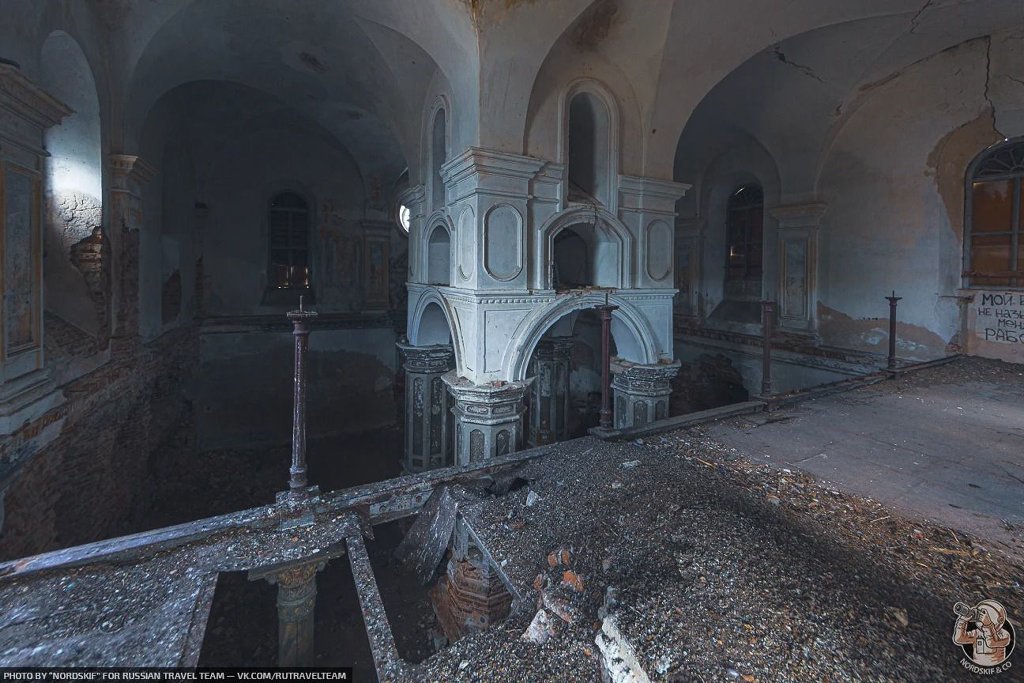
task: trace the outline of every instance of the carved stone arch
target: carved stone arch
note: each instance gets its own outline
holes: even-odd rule
[[[605,303],[605,292],[594,291],[576,295],[560,296],[545,306],[539,308],[520,323],[507,346],[503,362],[504,375],[512,382],[525,380],[530,359],[539,341],[548,330],[567,315]],[[609,298],[609,302],[620,307],[613,313],[612,332],[620,357],[639,364],[654,364],[659,361],[660,353],[654,332],[646,316],[627,300],[612,293]]]
[[[411,318],[408,333],[409,344],[413,346],[428,346],[447,343],[434,334],[435,330],[424,327],[424,317],[430,315],[431,307],[439,308],[446,322],[455,356],[456,367],[461,369],[463,354],[461,345],[463,337],[456,317],[444,297],[435,289],[426,291],[417,301]],[[431,323],[428,316],[428,328]]]
[[[604,208],[587,205],[575,205],[547,219],[539,231],[537,262],[542,265],[543,271],[539,275],[539,287],[543,289],[553,289],[552,272],[555,239],[559,232],[574,225],[592,225],[595,233],[605,240],[616,245],[618,249],[617,282],[606,284],[617,289],[630,288],[633,284],[633,264],[635,248],[635,240],[627,228],[614,214]]]

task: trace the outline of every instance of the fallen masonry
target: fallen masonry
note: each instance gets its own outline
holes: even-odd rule
[[[492,461],[484,467],[446,469],[323,495],[311,505],[313,525],[289,526],[296,513],[285,506],[268,506],[154,532],[73,548],[0,565],[0,601],[7,607],[0,628],[0,665],[19,666],[41,663],[137,665],[195,665],[218,572],[242,570],[275,578],[279,587],[301,588],[325,563],[349,560],[380,680],[568,681],[717,680],[956,680],[964,675],[949,639],[951,607],[957,600],[984,595],[1014,606],[1023,604],[1021,559],[987,550],[975,539],[896,514],[869,500],[848,496],[808,478],[745,461],[695,428],[622,444],[582,438]],[[448,645],[419,665],[401,661],[362,540],[377,524],[414,516],[441,487],[456,505],[434,505],[435,518],[455,508],[456,523],[421,524],[436,531],[425,538],[447,537],[446,555],[433,570],[456,588],[465,616],[486,613],[488,623],[453,634]],[[302,624],[282,617],[280,633],[301,650]],[[530,485],[494,485],[510,476]],[[958,553],[935,552],[956,543]]]

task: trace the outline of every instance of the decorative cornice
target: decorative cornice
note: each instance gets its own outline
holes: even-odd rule
[[[828,204],[823,202],[809,203],[777,206],[769,209],[769,213],[785,227],[800,227],[819,224],[822,217],[828,209]]]
[[[152,179],[156,173],[156,169],[135,155],[117,154],[111,154],[109,157],[109,166],[112,173],[116,176],[127,177],[139,183],[145,183]]]
[[[644,198],[668,200],[674,202],[681,198],[692,188],[691,184],[682,183],[646,177],[619,175],[619,190],[621,194]]]
[[[65,104],[47,93],[29,79],[16,67],[10,64],[0,63],[0,105],[20,117],[44,129],[59,124],[62,119],[72,114],[73,110]]]
[[[414,186],[408,188],[397,195],[397,201],[401,204],[403,204],[415,212],[419,210],[419,205],[425,200],[425,189],[422,184]]]
[[[469,147],[466,151],[442,166],[441,171],[442,180],[446,185],[459,182],[474,174],[485,173],[492,175],[513,177],[528,180],[533,178],[545,163],[542,159],[473,147]]]

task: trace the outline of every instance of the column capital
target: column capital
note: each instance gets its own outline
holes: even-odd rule
[[[642,365],[621,361],[612,362],[613,382],[613,387],[635,396],[663,396],[671,392],[671,382],[677,374],[681,366],[680,361],[676,360],[669,363],[660,363],[653,365]]]
[[[481,385],[475,384],[452,371],[441,377],[457,400],[455,411],[461,417],[469,417],[475,424],[498,424],[517,418],[522,412],[522,399],[534,378],[513,382],[496,381]]]
[[[452,345],[414,346],[401,341],[396,344],[405,359],[404,367],[408,372],[428,373],[446,372],[451,369],[454,359],[454,351]]]
[[[114,189],[127,189],[125,182],[130,180],[140,184],[145,184],[155,176],[156,170],[153,166],[144,161],[139,156],[124,154],[110,154],[108,158],[110,170],[114,180]]]
[[[545,337],[540,340],[537,345],[534,352],[535,356],[538,360],[564,360],[570,357],[575,341],[573,337]]]

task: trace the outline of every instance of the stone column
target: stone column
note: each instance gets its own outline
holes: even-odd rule
[[[671,382],[678,372],[680,365],[679,361],[654,365],[640,365],[622,361],[613,364],[614,425],[616,429],[621,429],[644,426],[654,421],[667,418],[671,391]]]
[[[455,399],[454,413],[456,434],[455,445],[456,464],[461,465],[481,462],[518,451],[522,438],[522,417],[524,410],[523,399],[532,379],[516,382],[497,381],[482,385],[477,385],[464,378],[459,377],[453,370],[442,377]]]
[[[419,472],[454,464],[449,418],[451,401],[442,376],[454,367],[454,352],[451,345],[439,345],[416,347],[399,341],[398,346],[405,359],[405,444],[404,467],[407,472]]]
[[[530,395],[529,426],[526,443],[531,447],[562,441],[568,439],[569,381],[571,354],[574,341],[571,337],[544,338],[537,344],[528,374],[535,378]]]
[[[153,177],[155,170],[136,156],[123,154],[112,154],[109,158],[111,183],[110,192],[110,236],[113,254],[112,282],[113,320],[112,340],[119,346],[129,345],[137,341],[139,333],[139,268],[140,252],[139,233],[143,224],[142,186]]]
[[[325,567],[326,561],[314,561],[249,574],[251,579],[264,579],[278,586],[278,666],[283,667],[312,666],[315,662],[314,639],[314,617],[316,598],[316,573]]]

